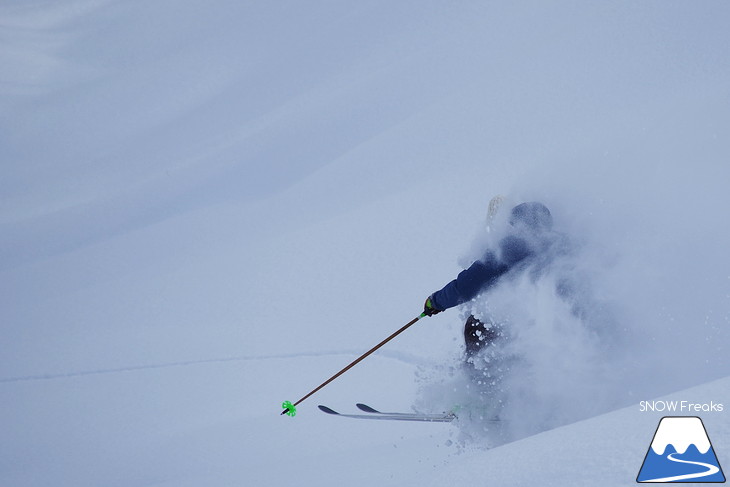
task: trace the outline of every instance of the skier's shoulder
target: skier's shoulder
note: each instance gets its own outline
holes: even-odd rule
[[[499,259],[504,263],[510,266],[534,256],[548,257],[554,254],[559,254],[567,252],[571,245],[568,239],[563,235],[552,232],[541,232],[543,233],[526,235],[520,234],[511,234],[504,237],[499,244]]]
[[[512,265],[528,257],[535,252],[529,242],[524,238],[514,235],[508,235],[501,240],[499,244],[499,258],[505,265]]]

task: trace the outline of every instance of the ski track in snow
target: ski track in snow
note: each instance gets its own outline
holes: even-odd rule
[[[122,367],[97,369],[78,371],[42,374],[0,378],[0,384],[63,379],[97,375],[114,374],[150,370],[210,364],[219,364],[251,361],[280,360],[314,357],[341,356],[359,356],[363,351],[343,350],[341,351],[332,351],[284,354],[278,354],[255,356],[238,356],[158,363],[154,364],[134,365]],[[425,359],[409,353],[393,351],[381,351],[374,354],[381,357],[396,360],[407,364],[420,365],[433,363]]]

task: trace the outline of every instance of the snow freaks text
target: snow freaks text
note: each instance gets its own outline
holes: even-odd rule
[[[661,412],[684,413],[715,412],[723,412],[724,408],[723,403],[716,403],[712,401],[708,403],[697,403],[681,400],[668,401],[662,400],[654,400],[652,401],[640,401],[639,406],[640,412]]]

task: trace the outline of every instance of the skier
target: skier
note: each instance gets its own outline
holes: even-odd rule
[[[508,273],[549,259],[551,250],[559,238],[552,231],[553,222],[551,213],[546,206],[538,202],[526,202],[512,208],[509,219],[510,228],[508,235],[499,241],[496,249],[487,250],[481,259],[477,260],[464,270],[453,280],[427,298],[424,307],[424,315],[431,316],[471,300],[481,293],[498,284],[500,277]],[[503,333],[502,325],[498,323],[491,323],[487,325],[472,315],[465,322],[464,333],[467,361],[486,346],[495,342]]]

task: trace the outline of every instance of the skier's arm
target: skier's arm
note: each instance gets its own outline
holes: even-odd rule
[[[456,306],[472,299],[477,296],[480,292],[492,284],[494,280],[503,274],[508,270],[508,266],[499,263],[494,256],[490,254],[485,260],[475,262],[467,269],[459,273],[456,279],[450,282],[440,290],[431,295],[431,305],[438,310],[444,310]]]

